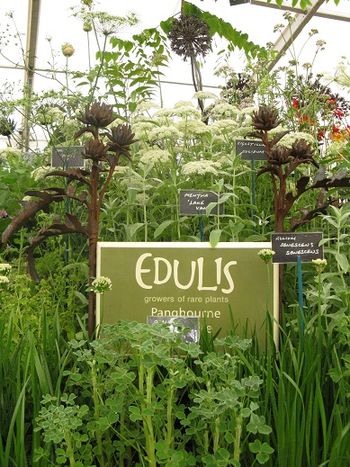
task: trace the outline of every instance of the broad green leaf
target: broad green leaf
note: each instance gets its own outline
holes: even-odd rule
[[[221,229],[215,229],[210,232],[210,233],[209,241],[212,248],[216,247],[220,240],[221,235],[222,231]]]
[[[340,253],[336,252],[335,255],[336,260],[340,267],[344,273],[347,273],[349,269],[349,262],[346,256],[342,253]]]
[[[141,229],[144,225],[144,223],[136,223],[129,225],[125,225],[125,229],[127,236],[128,240],[132,241],[136,235],[136,234],[140,228]]]
[[[175,222],[174,220],[167,220],[163,222],[156,228],[156,229],[154,233],[154,239],[158,238],[164,231],[164,230]]]

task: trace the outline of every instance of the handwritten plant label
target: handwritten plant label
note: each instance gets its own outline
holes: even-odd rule
[[[84,149],[80,146],[72,146],[70,147],[56,147],[52,148],[51,166],[57,168],[61,168],[65,169],[72,168],[84,168],[85,161],[82,155]]]
[[[206,215],[207,211],[206,210],[210,203],[218,203],[219,197],[217,193],[209,191],[193,190],[179,190],[179,210],[180,214],[185,215]],[[219,204],[213,208],[209,215],[215,215],[223,213],[223,204]]]
[[[322,232],[308,232],[306,233],[278,233],[272,234],[272,248],[275,252],[273,259],[273,263],[285,263],[296,262],[299,255],[301,258],[302,262],[310,262],[314,259],[323,259],[323,246],[319,246],[319,244],[322,239]]]
[[[213,249],[208,243],[192,242],[137,242],[98,242],[97,275],[108,276],[112,282],[112,290],[97,298],[97,321],[112,324],[120,320],[128,320],[141,322],[168,321],[172,318],[181,318],[185,325],[187,318],[198,320],[200,329],[206,326],[209,332],[225,336],[233,330],[233,324],[238,327],[234,331],[243,336],[248,329],[248,334],[256,332],[263,346],[266,335],[265,329],[267,309],[273,315],[278,303],[278,299],[273,292],[276,288],[278,266],[268,265],[274,272],[275,281],[270,280],[270,274],[265,263],[258,257],[258,251],[263,248],[271,248],[271,242],[235,242],[220,243]],[[196,325],[191,325],[192,333],[195,337]],[[176,325],[170,320],[171,325]]]
[[[265,160],[267,159],[264,146],[262,142],[258,140],[244,139],[240,140],[236,140],[236,154],[240,156],[244,160]]]

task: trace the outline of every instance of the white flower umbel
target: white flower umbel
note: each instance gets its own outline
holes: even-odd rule
[[[221,120],[215,121],[211,126],[213,130],[216,134],[225,134],[229,133],[230,134],[235,130],[238,128],[238,124],[235,120],[231,119],[223,119]]]
[[[177,123],[177,127],[182,133],[186,134],[187,138],[191,138],[191,136],[199,136],[210,133],[210,127],[200,120],[197,120],[192,119],[188,120],[182,120]]]
[[[175,141],[180,137],[180,133],[178,129],[173,125],[163,125],[159,127],[155,127],[149,132],[148,137],[150,141],[160,141],[166,139],[170,140]]]
[[[262,249],[258,251],[258,256],[266,263],[267,263],[271,260],[275,253],[276,252],[271,249]]]
[[[48,166],[44,166],[46,167],[39,167],[35,169],[31,172],[31,177],[36,181],[43,179],[45,176],[53,170],[52,167]]]
[[[148,136],[149,132],[156,128],[155,124],[151,122],[141,121],[137,121],[131,125],[136,138],[137,139],[139,140],[148,139]]]
[[[235,117],[240,114],[240,110],[236,107],[232,105],[225,102],[218,102],[218,103],[214,105],[210,112],[211,117],[216,118],[230,118]]]
[[[182,170],[183,175],[187,176],[196,175],[204,175],[209,174],[218,175],[217,164],[218,166],[217,162],[212,161],[208,160],[203,160],[199,161],[195,161],[189,162],[183,165]]]
[[[196,99],[207,100],[212,99],[217,100],[218,98],[218,96],[213,93],[205,91],[199,91],[195,93],[193,97]]]
[[[19,150],[9,147],[8,148],[4,148],[0,150],[0,161],[5,161],[9,158],[14,157],[20,157],[21,153]]]
[[[173,115],[176,116],[183,118],[189,118],[200,119],[201,117],[201,112],[194,107],[191,102],[180,102],[175,105],[175,106],[172,112]]]
[[[100,276],[96,278],[95,278],[91,284],[91,286],[89,290],[96,293],[102,294],[108,291],[112,290],[112,283],[110,278],[104,276]]]
[[[151,101],[142,101],[144,102],[140,102],[137,106],[137,108],[136,112],[146,112],[149,110],[155,109],[159,109],[159,105],[155,102]]]
[[[27,195],[22,198],[22,202],[27,203],[33,201],[35,198],[31,196]]]
[[[162,164],[169,162],[171,158],[169,151],[155,148],[157,149],[152,149],[145,151],[144,150],[141,154],[140,161],[144,163],[144,164],[148,164],[150,163],[155,164],[159,163]]]
[[[6,263],[0,263],[0,272],[7,272],[11,270],[12,268],[12,266],[10,264]]]
[[[317,273],[321,274],[327,265],[327,261],[328,260],[319,258],[317,259],[313,259],[312,262],[315,266]]]
[[[155,117],[160,118],[168,118],[172,116],[173,114],[173,109],[166,108],[162,108],[155,112]]]
[[[3,275],[0,275],[0,284],[5,284],[5,285],[9,284],[10,281],[8,277]]]
[[[303,132],[291,132],[283,137],[277,144],[277,146],[282,146],[287,148],[291,148],[293,144],[294,143],[298,140],[303,140],[307,143],[312,146],[315,144],[315,140],[313,136],[311,134]]]

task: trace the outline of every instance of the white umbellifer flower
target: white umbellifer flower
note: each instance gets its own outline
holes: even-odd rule
[[[302,140],[306,141],[309,145],[314,145],[315,141],[314,137],[311,134],[303,132],[291,132],[283,137],[277,144],[277,146],[282,146],[287,148],[291,148],[294,142],[298,140]]]
[[[349,69],[345,63],[340,63],[337,68],[335,76],[335,81],[342,86],[346,88],[350,86],[350,74]]]
[[[172,112],[173,115],[176,116],[183,118],[191,118],[200,119],[201,117],[201,112],[197,109],[195,108],[191,102],[183,101],[176,103]]]
[[[201,114],[200,111],[199,111],[193,107],[189,106],[180,107],[176,109],[174,109],[173,114],[174,115],[183,118],[193,118],[197,119],[200,118]]]
[[[236,138],[244,138],[248,136],[249,136],[252,131],[252,127],[245,126],[241,126],[235,130],[232,135],[233,136]]]
[[[276,252],[271,249],[262,249],[258,251],[258,256],[266,263],[268,263],[272,258],[275,253]]]
[[[10,281],[8,277],[3,275],[0,275],[0,284],[9,284]]]
[[[218,99],[218,96],[217,96],[213,93],[205,91],[199,91],[195,93],[193,97],[197,99],[205,100],[210,99]]]
[[[210,127],[200,120],[197,120],[192,119],[188,120],[182,120],[177,123],[177,127],[179,130],[187,135],[187,137],[196,136],[210,133]]]
[[[104,292],[112,290],[112,283],[110,278],[104,276],[100,276],[100,277],[95,278],[92,282],[91,286],[89,290],[94,291],[92,292],[103,294]]]
[[[136,139],[141,139],[148,136],[148,134],[151,130],[155,129],[155,124],[151,122],[142,121],[138,121],[134,123],[133,123],[132,127],[133,131],[135,134]]]
[[[53,170],[52,167],[48,166],[44,166],[46,167],[39,167],[35,169],[31,172],[31,177],[36,181],[37,181],[44,178],[45,176]]]
[[[170,151],[159,149],[151,149],[141,153],[140,161],[146,164],[152,163],[156,164],[157,163],[166,163],[170,160],[171,156],[169,152]]]
[[[144,101],[140,103],[139,103],[137,107],[137,111],[140,112],[144,112],[153,109],[159,109],[159,105],[156,103],[152,101]]]
[[[0,272],[7,272],[11,270],[12,268],[12,266],[10,264],[6,263],[0,263]]]
[[[317,259],[313,259],[312,262],[315,265],[317,273],[322,273],[325,268],[327,265],[327,261],[328,260],[319,258]]]
[[[0,162],[1,160],[5,161],[9,158],[7,157],[18,157],[22,154],[21,153],[19,150],[9,147],[1,149],[0,150]]]
[[[157,111],[156,110],[155,117],[165,117],[167,118],[172,116],[173,114],[173,109],[166,108],[162,108]]]
[[[215,132],[216,133],[220,134],[231,133],[238,128],[238,124],[235,120],[229,119],[221,119],[223,120],[218,120],[211,125],[211,126]]]
[[[160,141],[166,139],[176,140],[180,137],[180,133],[178,129],[173,125],[163,125],[158,127],[154,127],[149,133],[148,137],[150,141]]]
[[[247,115],[251,115],[258,110],[257,108],[253,106],[248,106],[250,107],[245,107],[241,109],[240,110],[240,114]]]
[[[201,160],[199,161],[195,161],[189,162],[183,165],[182,170],[183,175],[187,176],[194,175],[202,175],[209,174],[218,175],[218,169],[217,171],[218,166],[217,162],[212,161],[208,160]]]
[[[190,106],[190,107],[194,108],[193,103],[190,101],[179,101],[174,104],[174,108],[178,108]]]
[[[240,110],[236,107],[232,105],[225,102],[218,102],[210,111],[210,115],[215,118],[228,118],[235,117],[240,114]]]
[[[34,198],[31,196],[27,195],[22,198],[22,202],[29,202],[33,200]]]

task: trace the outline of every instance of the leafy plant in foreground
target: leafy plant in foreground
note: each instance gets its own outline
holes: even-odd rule
[[[120,466],[147,465],[154,467],[161,465],[195,466],[232,465],[250,466],[255,462],[265,464],[273,450],[267,442],[271,431],[260,411],[258,402],[262,381],[257,375],[239,376],[242,364],[238,351],[248,350],[251,341],[230,337],[221,341],[227,353],[208,352],[205,356],[197,344],[183,342],[181,336],[173,333],[162,324],[152,326],[131,322],[121,322],[113,326],[105,326],[101,332],[101,338],[95,341],[73,340],[70,345],[74,358],[74,364],[65,374],[68,379],[65,388],[65,395],[58,399],[44,398],[43,407],[37,420],[45,441],[41,455],[48,457],[54,445],[58,464],[58,458],[74,466],[96,464],[102,466],[116,465]],[[76,443],[71,440],[71,432],[74,426]]]

